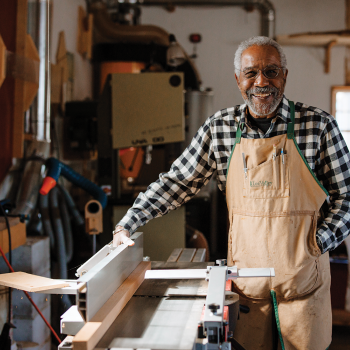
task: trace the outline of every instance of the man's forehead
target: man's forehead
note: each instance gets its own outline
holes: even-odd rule
[[[265,66],[271,65],[280,66],[281,64],[280,56],[276,48],[272,46],[260,46],[254,45],[244,50],[241,57],[241,61],[242,69],[246,67]]]

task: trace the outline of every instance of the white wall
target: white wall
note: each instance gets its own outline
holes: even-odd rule
[[[157,25],[176,35],[177,39],[190,55],[194,46],[187,40],[191,33],[202,33],[202,41],[197,47],[198,57],[195,61],[201,75],[204,87],[212,87],[215,93],[214,106],[216,110],[242,103],[242,99],[234,78],[233,57],[239,43],[250,36],[259,35],[260,25],[260,17],[257,11],[249,13],[239,7],[194,7],[190,8],[178,7],[172,14],[160,7],[142,7],[141,24],[152,24]],[[325,55],[324,49],[308,47],[284,47],[287,56],[289,73],[287,83],[286,94],[289,99],[306,103],[330,111],[330,89],[332,85],[344,85],[344,63],[345,47],[336,47],[332,48],[330,73],[325,75],[323,62]],[[276,8],[276,35],[314,31],[321,31],[345,29],[345,0],[270,0]],[[54,63],[57,48],[58,34],[60,30],[65,30],[67,50],[75,54],[75,75],[74,98],[80,100],[91,96],[91,64],[77,53],[76,49],[78,6],[85,6],[85,0],[53,0],[52,37],[51,52]]]
[[[64,30],[65,34],[66,44],[67,51],[68,51],[74,54],[74,63],[75,71],[73,100],[83,100],[88,97],[92,97],[92,70],[90,61],[82,58],[82,57],[77,51],[77,40],[78,18],[78,7],[81,6],[86,10],[86,4],[85,0],[52,0],[52,7],[51,40],[51,46],[50,50],[52,63],[56,63],[56,56],[59,32]]]
[[[233,56],[239,42],[254,35],[259,35],[259,15],[257,11],[248,13],[239,7],[210,8],[194,7],[190,8],[178,7],[172,14],[159,7],[142,7],[141,24],[152,24],[157,25],[176,35],[177,39],[190,55],[192,51],[192,45],[187,38],[192,33],[202,33],[202,43],[198,44],[196,64],[201,75],[204,87],[213,87],[215,94],[214,106],[216,110],[242,103],[242,99],[234,78]],[[330,111],[330,89],[332,85],[344,85],[344,61],[345,49],[341,47],[332,48],[330,73],[325,75],[323,63],[325,54],[324,49],[307,47],[284,47],[287,56],[289,73],[287,81],[286,94],[289,99],[306,103]],[[276,35],[315,31],[341,30],[345,28],[345,0],[270,0],[276,8]]]

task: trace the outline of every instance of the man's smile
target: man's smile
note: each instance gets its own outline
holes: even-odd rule
[[[251,94],[251,96],[259,101],[262,101],[273,100],[268,97],[273,97],[273,93],[271,92],[269,93],[257,93]]]

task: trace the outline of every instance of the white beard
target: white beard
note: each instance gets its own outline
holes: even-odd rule
[[[276,110],[280,103],[283,97],[282,93],[281,96],[276,96],[272,104],[265,104],[261,103],[259,104],[255,104],[252,100],[248,98],[244,99],[245,102],[252,112],[258,116],[262,117],[267,116],[271,114]]]

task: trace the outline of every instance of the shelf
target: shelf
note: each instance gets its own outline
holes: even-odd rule
[[[333,46],[350,46],[350,30],[341,30],[343,31],[325,32],[312,32],[296,34],[284,35],[280,35],[276,37],[276,41],[283,46],[308,46],[321,47],[325,48],[325,56],[324,69],[325,73],[329,73],[330,61],[330,51]]]

